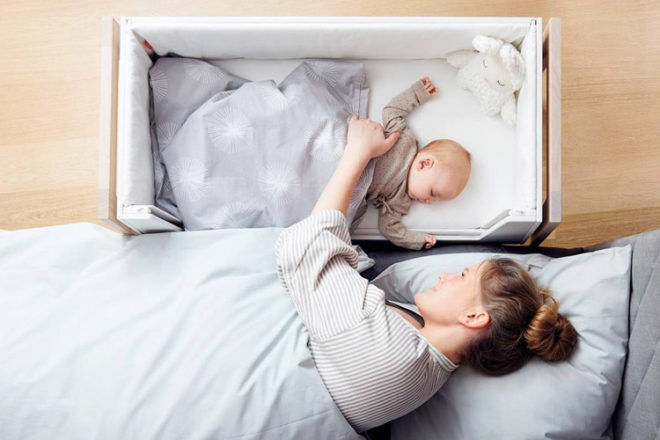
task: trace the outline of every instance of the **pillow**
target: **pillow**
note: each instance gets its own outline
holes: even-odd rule
[[[168,88],[180,89],[200,78],[206,79],[206,88],[217,92],[202,102],[192,93],[194,105],[183,106],[180,102],[170,102],[167,94],[161,98],[154,87],[154,114],[162,120],[163,108],[185,108],[177,117],[193,109],[181,125],[170,123],[167,142],[159,135],[159,157],[165,165],[167,181],[164,177],[161,194],[173,193],[177,212],[187,230],[247,227],[287,227],[308,215],[336,167],[346,143],[347,122],[352,114],[366,115],[367,89],[363,64],[354,62],[321,60],[305,60],[278,85],[272,80],[240,83],[220,68],[198,60],[175,58],[166,63],[157,62],[151,70],[152,86],[155,78],[168,77]],[[373,170],[373,160],[358,183],[347,217],[351,221],[369,186]],[[186,96],[179,96],[180,100],[187,101]],[[179,69],[190,75],[181,75]]]
[[[560,304],[560,312],[570,320],[579,334],[578,346],[574,354],[565,362],[547,363],[536,357],[516,372],[501,377],[486,376],[463,364],[433,398],[411,413],[391,423],[392,440],[417,439],[609,439],[610,419],[616,405],[621,387],[628,335],[628,307],[630,276],[631,247],[627,246],[555,259],[538,254],[515,255],[475,253],[465,254],[450,254],[417,258],[392,265],[372,282],[386,292],[388,299],[412,303],[413,295],[434,284],[440,272],[458,272],[466,266],[494,257],[508,257],[526,265],[541,287],[548,287]]]

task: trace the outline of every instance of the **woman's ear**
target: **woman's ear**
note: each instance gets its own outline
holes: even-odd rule
[[[466,327],[472,329],[479,329],[484,328],[488,325],[490,321],[490,317],[488,313],[484,309],[479,307],[480,308],[475,308],[468,311],[464,314],[459,317],[459,322]]]

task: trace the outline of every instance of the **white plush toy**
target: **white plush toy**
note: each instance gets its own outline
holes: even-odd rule
[[[457,79],[459,86],[472,92],[476,97],[483,112],[491,117],[500,113],[504,121],[511,125],[515,125],[516,119],[516,101],[515,92],[521,88],[524,77],[524,63],[522,57],[515,47],[511,44],[495,38],[479,35],[474,38],[472,43],[475,50],[458,50],[447,55],[447,62],[458,69]]]

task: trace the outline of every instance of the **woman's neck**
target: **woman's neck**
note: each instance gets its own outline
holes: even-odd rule
[[[462,326],[433,326],[429,325],[423,326],[409,314],[399,308],[387,305],[393,310],[414,326],[424,336],[426,340],[451,361],[456,364],[460,362],[465,348],[467,346],[468,336]]]
[[[399,309],[399,308],[388,305],[388,307],[389,307],[400,315],[409,322],[417,329],[421,331],[422,327],[422,325],[409,314],[404,311]]]
[[[462,326],[433,326],[428,324],[419,330],[424,336],[428,342],[441,352],[451,361],[456,364],[462,361],[462,355],[469,342],[468,336]]]

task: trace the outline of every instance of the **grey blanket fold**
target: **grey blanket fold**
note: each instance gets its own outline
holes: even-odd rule
[[[289,226],[307,216],[334,170],[345,147],[347,124],[352,114],[366,115],[368,91],[362,63],[324,60],[305,60],[278,85],[273,81],[249,82],[202,60],[164,57],[155,63],[150,72],[153,101],[152,135],[157,141],[153,145],[156,204],[180,218],[187,230],[245,227]],[[373,161],[363,174],[353,195],[348,215],[349,225],[363,200],[373,174]]]

